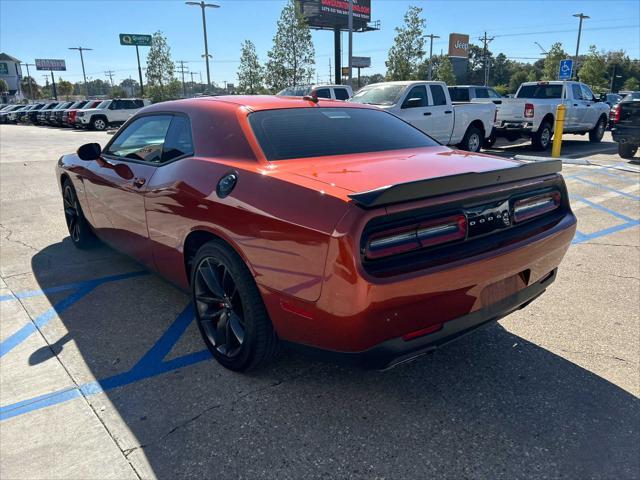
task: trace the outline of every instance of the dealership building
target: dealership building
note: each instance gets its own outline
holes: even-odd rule
[[[10,98],[15,97],[21,97],[20,86],[20,82],[22,78],[22,73],[20,65],[21,61],[5,53],[0,53],[0,78],[6,82],[9,88],[7,92],[0,92],[4,98],[5,95]]]

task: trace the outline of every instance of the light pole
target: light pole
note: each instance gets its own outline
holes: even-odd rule
[[[574,70],[575,76],[577,79],[577,66],[579,50],[583,20],[585,19],[589,19],[591,17],[582,13],[578,13],[573,15],[573,17],[579,18],[579,27],[577,41],[575,58],[573,64],[574,62]]]
[[[31,99],[32,100],[34,100],[33,94],[32,85],[34,81],[30,76],[29,70],[29,66],[35,66],[35,64],[24,63],[20,65],[25,65],[27,70],[27,76],[29,79],[29,91]]]
[[[88,48],[79,46],[81,47],[69,47],[70,50],[78,50],[80,54],[82,68],[85,87],[85,93],[88,97],[88,89],[84,63],[83,58],[83,51],[88,51],[93,50],[92,48]]]
[[[216,4],[206,3],[202,0],[199,2],[190,1],[184,2],[188,5],[198,6],[201,8],[203,28],[204,41],[205,49],[206,71],[207,75],[207,85],[209,89],[211,84],[210,77],[209,57],[206,24],[205,10],[207,7],[212,8],[219,8],[220,6]]]
[[[435,39],[440,38],[440,36],[432,34],[430,34],[425,36],[425,37],[430,38],[430,48],[429,59],[428,80],[431,81],[432,79],[432,61],[433,41]]]

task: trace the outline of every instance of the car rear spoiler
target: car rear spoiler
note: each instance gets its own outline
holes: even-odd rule
[[[562,160],[546,160],[529,163],[523,163],[512,167],[484,172],[472,172],[409,182],[382,187],[377,189],[348,195],[355,203],[364,208],[372,208],[397,203],[410,201],[433,197],[451,193],[503,184],[531,178],[555,174],[562,170]]]

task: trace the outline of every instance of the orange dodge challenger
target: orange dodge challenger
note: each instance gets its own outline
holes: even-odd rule
[[[524,164],[517,161],[449,149],[391,114],[369,106],[306,97],[232,96],[166,102],[144,108],[127,122],[106,145],[88,144],[58,160],[57,171],[71,240],[82,249],[97,237],[192,293],[199,330],[214,357],[226,367],[240,372],[266,362],[285,344],[320,356],[373,368],[385,368],[413,358],[527,305],[550,286],[577,227],[558,161]]]

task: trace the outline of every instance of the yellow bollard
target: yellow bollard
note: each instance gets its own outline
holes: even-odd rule
[[[559,157],[561,152],[563,130],[566,108],[564,104],[559,104],[556,111],[556,116],[554,132],[553,140],[552,153],[552,157]]]

